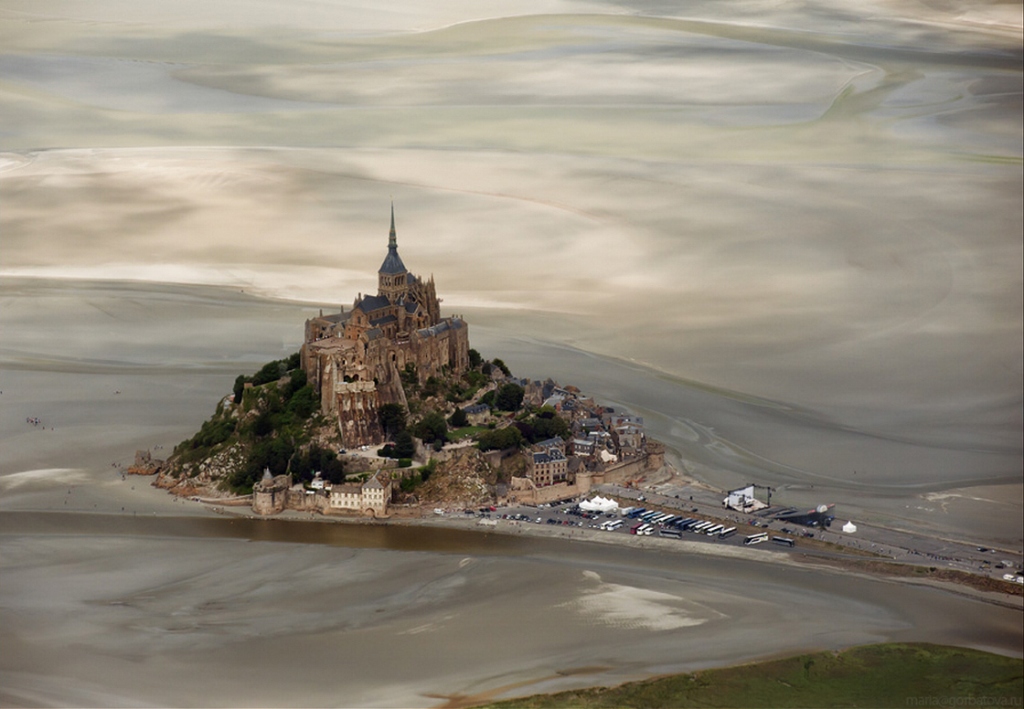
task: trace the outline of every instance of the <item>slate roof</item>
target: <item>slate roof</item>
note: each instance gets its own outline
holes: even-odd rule
[[[379,274],[394,275],[408,272],[397,251],[397,245],[390,246],[387,254],[379,270]]]
[[[418,330],[419,335],[427,337],[434,336],[448,330],[450,327],[450,322],[446,320],[432,326]]]
[[[533,459],[534,463],[545,463],[558,461],[567,459],[558,448],[551,448],[544,452],[533,452]]]
[[[548,439],[541,441],[535,444],[538,447],[547,449],[548,448],[556,447],[560,449],[565,446],[565,441],[559,437],[553,437]]]
[[[358,309],[366,313],[381,309],[390,306],[390,302],[386,297],[377,295],[366,295],[362,300],[354,309]]]

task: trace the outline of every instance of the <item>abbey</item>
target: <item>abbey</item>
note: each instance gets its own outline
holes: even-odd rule
[[[378,295],[357,296],[350,310],[306,320],[304,342],[300,351],[302,367],[319,395],[322,413],[336,416],[344,445],[349,448],[382,443],[384,437],[377,412],[381,405],[392,403],[408,406],[401,379],[403,371],[423,383],[430,377],[445,374],[462,374],[469,366],[468,325],[459,317],[442,318],[433,278],[425,280],[409,272],[398,253],[393,204],[388,250],[378,272]]]

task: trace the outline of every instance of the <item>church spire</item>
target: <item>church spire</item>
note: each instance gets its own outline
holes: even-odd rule
[[[388,252],[378,272],[379,289],[378,294],[387,298],[390,302],[394,303],[408,291],[408,272],[398,253],[396,233],[394,218],[394,206],[392,201]]]
[[[389,249],[397,249],[397,242],[395,225],[394,210],[394,205],[392,200],[391,205],[391,222],[389,236]]]

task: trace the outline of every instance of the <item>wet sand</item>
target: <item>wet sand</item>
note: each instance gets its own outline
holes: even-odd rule
[[[5,608],[3,694],[6,704],[100,705],[433,706],[445,695],[475,693],[520,682],[519,692],[548,691],[596,683],[613,683],[661,672],[688,670],[796,651],[902,639],[954,643],[1019,655],[1019,612],[931,589],[782,565],[562,542],[411,528],[219,519],[202,524],[174,518],[117,518],[100,522],[95,515],[63,515],[55,525],[45,514],[23,524],[26,534],[4,523],[2,603]],[[395,550],[422,547],[426,535],[432,552]],[[36,658],[48,657],[48,669],[41,672]],[[63,583],[46,583],[58,572]]]
[[[435,276],[446,311],[466,314],[474,347],[528,377],[553,377],[640,413],[680,467],[718,488],[751,481],[774,485],[789,505],[836,502],[842,516],[1010,549],[1024,548],[1022,289],[1021,19],[1018,5],[985,2],[780,5],[760,2],[686,4],[573,2],[392,4],[386,11],[315,3],[15,1],[0,13],[0,485],[3,702],[15,705],[320,705],[431,706],[442,696],[525,682],[523,692],[616,681],[666,671],[884,639],[933,640],[1020,654],[1020,613],[931,589],[731,559],[690,559],[583,546],[402,550],[401,531],[381,548],[331,546],[308,539],[241,541],[217,526],[227,521],[115,473],[140,448],[169,448],[195,431],[238,374],[296,350],[304,318],[375,289],[390,198],[396,201],[400,253],[413,272]],[[33,527],[20,513],[56,514],[55,529]]]

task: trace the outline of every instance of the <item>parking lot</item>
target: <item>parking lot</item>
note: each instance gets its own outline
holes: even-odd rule
[[[620,497],[620,504],[634,503],[617,511],[589,512],[581,509],[576,501],[537,506],[492,507],[466,511],[466,515],[485,519],[494,524],[503,521],[517,525],[540,525],[564,530],[571,537],[575,530],[589,530],[603,534],[634,535],[687,540],[705,543],[799,551],[808,554],[835,557],[873,555],[913,564],[937,564],[1009,580],[1019,577],[1021,566],[1016,560],[985,562],[994,550],[959,549],[956,557],[948,557],[928,550],[927,541],[881,529],[861,530],[870,532],[871,539],[858,534],[856,538],[829,530],[813,529],[727,510],[709,504],[707,499],[670,498],[634,489],[605,490]]]
[[[501,508],[483,508],[471,514],[484,519],[527,525],[538,525],[566,530],[584,529],[598,531],[604,534],[678,539],[739,546],[752,546],[763,543],[779,548],[791,548],[797,546],[804,532],[800,530],[787,530],[788,534],[778,531],[773,532],[748,524],[731,523],[702,514],[677,512],[644,507],[639,505],[608,512],[590,512],[583,510],[575,501],[534,507],[520,506]],[[746,540],[753,535],[763,536],[763,540]]]

